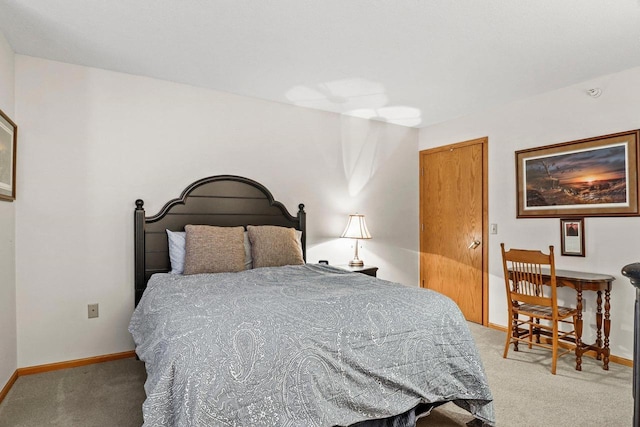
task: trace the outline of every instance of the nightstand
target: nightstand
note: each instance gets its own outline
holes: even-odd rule
[[[372,266],[371,265],[357,266],[356,267],[347,265],[337,265],[334,267],[336,267],[353,272],[356,272],[375,277],[377,276],[377,273],[378,267]]]

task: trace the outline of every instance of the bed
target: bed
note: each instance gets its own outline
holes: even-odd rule
[[[167,202],[157,215],[146,217],[143,200],[137,200],[134,216],[135,254],[135,308],[129,327],[136,345],[136,353],[147,369],[146,399],[143,405],[144,426],[356,426],[360,427],[415,426],[416,418],[427,415],[433,408],[450,401],[473,414],[478,425],[495,425],[492,397],[477,350],[461,312],[452,300],[429,290],[394,283],[324,265],[306,264],[306,215],[302,203],[295,217],[262,184],[240,176],[222,175],[201,179],[188,186],[177,199]],[[233,249],[216,251],[233,254],[232,271],[194,269],[194,244],[203,229],[232,234]],[[171,232],[188,233],[185,274],[176,274],[169,252]],[[293,262],[277,258],[288,251],[267,239],[282,239],[285,234]],[[238,247],[243,242],[242,261]]]

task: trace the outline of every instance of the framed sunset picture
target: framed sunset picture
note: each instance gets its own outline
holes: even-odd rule
[[[533,217],[600,216],[634,216],[639,214],[638,205],[638,151],[639,129],[621,133],[523,150],[516,152],[517,195],[517,218]]]

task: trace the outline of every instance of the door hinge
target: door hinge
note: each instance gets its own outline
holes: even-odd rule
[[[421,232],[424,232],[424,225],[422,222],[421,227]]]
[[[421,167],[421,177],[425,176],[424,175],[424,169],[425,168]]]

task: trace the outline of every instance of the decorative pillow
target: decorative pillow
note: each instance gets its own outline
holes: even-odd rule
[[[251,249],[251,245],[250,241],[248,237],[248,233],[246,230],[244,233],[245,257],[245,269],[247,270],[253,268],[253,263]],[[301,256],[304,258],[302,247],[302,231],[295,229],[295,233],[297,242],[300,252]]]
[[[275,226],[248,226],[247,228],[251,247],[252,259],[254,268],[290,265],[300,265],[304,264],[301,247],[294,228],[290,228]]]
[[[204,273],[235,272],[244,270],[245,251],[244,246],[244,227],[221,227],[201,225],[185,225],[186,237],[184,275]]]
[[[173,274],[183,274],[184,269],[185,251],[185,244],[186,232],[175,232],[167,229],[166,231],[168,235],[169,245],[169,256],[172,269],[170,273]],[[244,239],[245,261],[244,259],[245,270],[252,269],[251,246],[248,237],[248,233],[244,230]],[[301,239],[301,232],[296,230],[299,234],[298,238]]]
[[[166,231],[168,236],[168,245],[169,255],[172,271],[169,273],[174,274],[183,274],[184,269],[185,249],[185,240],[186,232],[174,232],[167,229]]]

